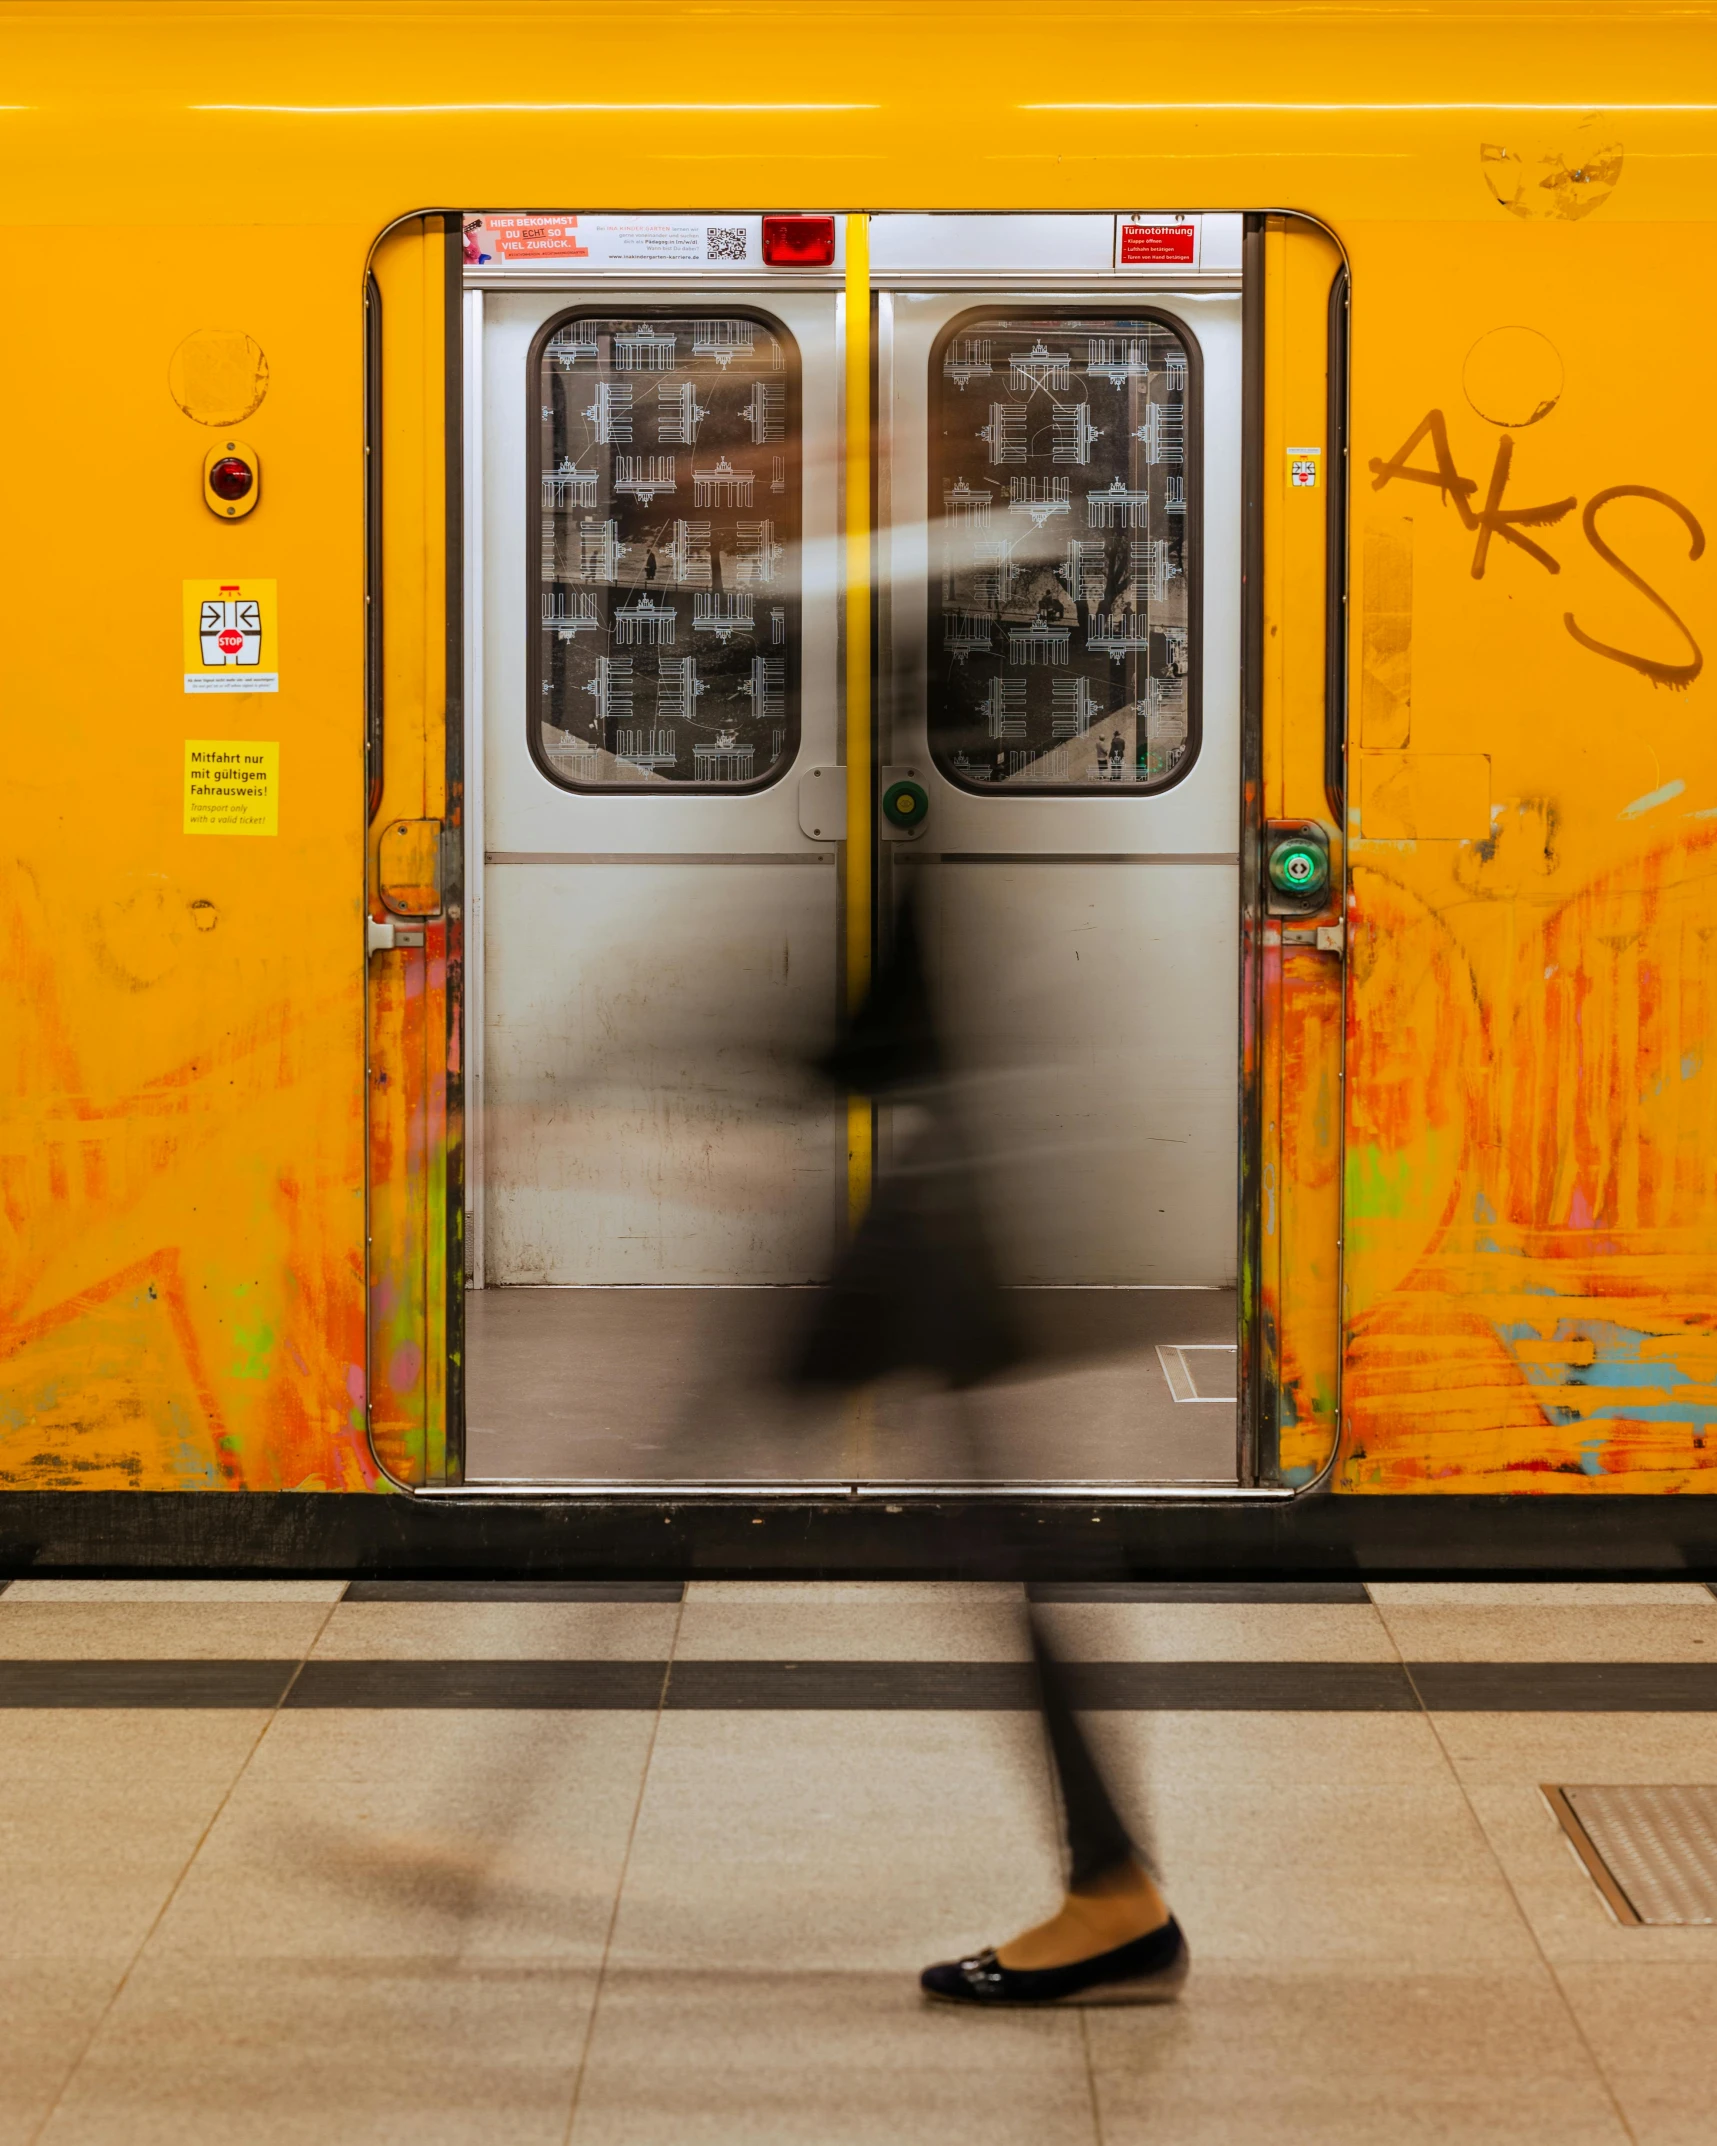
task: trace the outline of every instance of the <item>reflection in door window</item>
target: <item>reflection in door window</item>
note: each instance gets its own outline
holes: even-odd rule
[[[532,718],[537,762],[569,788],[734,790],[761,786],[785,771],[797,746],[799,681],[799,406],[796,350],[786,329],[760,315],[657,312],[647,318],[578,314],[551,321],[535,349],[532,379],[539,413],[532,509],[541,536]]]
[[[932,359],[931,517],[933,548],[929,654],[929,735],[937,765],[958,784],[1031,790],[1110,788],[1131,795],[1175,781],[1190,767],[1198,738],[1197,473],[1199,467],[1197,347],[1184,327],[1156,314],[1102,315],[1044,312],[965,315],[938,340]]]

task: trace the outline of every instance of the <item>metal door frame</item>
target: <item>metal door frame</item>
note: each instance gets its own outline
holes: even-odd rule
[[[1239,1375],[1237,1482],[1234,1486],[1035,1484],[1030,1486],[917,1483],[830,1485],[827,1490],[803,1483],[700,1486],[684,1492],[672,1485],[606,1486],[594,1493],[576,1486],[498,1485],[469,1489],[457,1481],[415,1488],[414,1496],[438,1501],[570,1504],[591,1510],[648,1505],[691,1516],[701,1507],[724,1514],[749,1501],[770,1510],[786,1504],[818,1509],[859,1504],[891,1511],[934,1504],[953,1520],[965,1509],[975,1517],[1011,1510],[1020,1522],[1078,1505],[1119,1509],[1150,1505],[1290,1505],[1316,1496],[1327,1488],[1339,1454],[1339,1423],[1326,1464],[1310,1482],[1292,1488],[1259,1482],[1265,1433],[1274,1397],[1264,1389],[1260,1324],[1255,1308],[1248,1316],[1248,1277],[1257,1275],[1260,1249],[1262,1124],[1254,1041],[1261,1012],[1263,895],[1261,843],[1262,689],[1263,586],[1264,238],[1267,219],[1274,214],[1328,232],[1320,220],[1295,210],[1259,210],[1243,217],[1242,312],[1242,573],[1240,703],[1241,746],[1240,889],[1241,1060],[1239,1070],[1239,1144],[1240,1150],[1238,1236],[1241,1293],[1237,1359]],[[466,507],[449,539],[449,635],[459,634],[459,676],[464,684],[462,720],[449,728],[449,758],[457,749],[465,771],[477,769],[475,798],[467,787],[466,842],[473,840],[472,823],[480,830],[483,717],[481,686],[482,613],[480,588],[473,599],[469,589],[469,560],[482,560],[481,530],[471,528],[469,501],[474,495],[481,506],[481,449],[479,428],[462,422],[473,394],[481,396],[481,339],[475,330],[481,319],[482,290],[478,287],[450,305],[451,336],[465,345],[449,397],[451,425],[459,431]],[[1347,406],[1346,345],[1347,269],[1342,269],[1340,377],[1334,378],[1336,354],[1332,346],[1331,417],[1341,419],[1341,438],[1326,441],[1327,468],[1343,477],[1341,503],[1332,502],[1329,518],[1330,617],[1344,616],[1347,575],[1346,458]],[[479,1170],[483,1151],[481,1042],[464,1060],[468,1101],[465,1149]],[[1330,694],[1342,689],[1342,710],[1330,712],[1330,767],[1345,758],[1345,648],[1329,660]],[[872,813],[879,725],[867,723],[871,781],[849,784],[849,825],[862,816],[868,834]],[[870,218],[856,214],[845,218],[849,239],[859,233],[859,259],[848,256],[843,282],[851,289],[856,268],[863,274],[873,323],[877,289],[869,278],[865,239]],[[466,985],[459,1002],[463,1041],[469,1051],[472,1014],[480,1021],[482,1002],[481,956],[467,965]],[[1058,280],[1035,273],[1024,278],[986,274],[963,279],[960,287],[995,291],[1001,284],[1053,287]],[[466,905],[467,930],[481,931],[481,873],[462,855],[471,902]],[[868,661],[872,650],[886,650],[886,622],[873,602],[870,609],[871,645],[859,670],[875,691]],[[892,507],[886,490],[867,487],[866,508],[880,521]],[[458,1385],[459,1423],[448,1425],[449,1452],[463,1448],[463,1381]],[[870,386],[874,398],[878,384],[873,328]],[[842,518],[849,531],[849,559],[858,549],[843,500]],[[871,542],[872,518],[867,510],[861,535],[866,550]],[[464,1224],[464,1170],[459,1171],[459,1224]],[[879,456],[869,454],[871,485],[878,485]],[[528,288],[538,279],[515,278],[508,287]],[[846,645],[842,672],[848,671],[853,650]],[[474,630],[466,631],[464,614],[468,612]],[[863,597],[870,604],[873,592],[867,585]],[[461,1297],[466,1276],[456,1278]],[[864,799],[855,810],[854,792]],[[476,1245],[481,1256],[480,1222]],[[1337,311],[1332,304],[1332,334]],[[457,1328],[463,1340],[463,1318]],[[1088,283],[1079,276],[1071,284]]]

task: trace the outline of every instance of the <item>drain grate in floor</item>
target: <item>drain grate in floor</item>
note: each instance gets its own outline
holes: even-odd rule
[[[1708,1785],[1546,1786],[1543,1791],[1574,1847],[1619,1921],[1634,1925],[1717,1925],[1717,1785]]]
[[[1237,1347],[1233,1344],[1157,1345],[1157,1353],[1173,1398],[1177,1402],[1235,1402]]]

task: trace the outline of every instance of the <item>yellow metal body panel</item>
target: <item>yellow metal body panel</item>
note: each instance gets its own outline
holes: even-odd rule
[[[1264,1391],[1275,1399],[1275,1423],[1263,1426],[1265,1449],[1291,1484],[1314,1478],[1330,1460],[1336,1436],[1340,1362],[1342,960],[1305,942],[1308,920],[1294,919],[1299,940],[1284,945],[1281,922],[1271,919],[1263,933],[1256,1071],[1260,1086],[1260,1253],[1257,1295],[1266,1372]],[[1261,449],[1264,564],[1261,702],[1263,819],[1331,823],[1325,780],[1326,520],[1335,446],[1327,437],[1329,291],[1342,259],[1332,239],[1308,224],[1277,218],[1266,229],[1264,253],[1266,399]],[[1340,834],[1332,845],[1330,919],[1341,917]]]
[[[379,1480],[365,1440],[363,272],[378,235],[405,215],[447,206],[723,207],[1301,210],[1331,230],[1353,268],[1351,692],[1340,1487],[1354,1491],[1711,1489],[1705,1429],[1717,1404],[1717,981],[1708,889],[1717,828],[1710,678],[1717,474],[1706,411],[1717,283],[1717,19],[1701,6],[1075,6],[1056,21],[1090,66],[1033,78],[1036,8],[951,4],[654,9],[647,53],[630,7],[0,5],[0,155],[16,289],[0,351],[11,508],[3,523],[0,923],[9,1005],[0,1044],[0,1484],[366,1488]],[[1290,1466],[1314,1462],[1330,1417],[1330,1098],[1302,1069],[1327,1060],[1328,961],[1283,959],[1258,1063],[1277,1100],[1278,1229],[1275,1366],[1304,1402],[1285,1435]],[[266,394],[241,420],[268,473],[255,514],[219,524],[200,496],[209,428],[174,399],[174,353],[207,328],[249,338],[266,357]],[[204,704],[182,690],[181,584],[248,574],[278,583],[281,690]],[[187,737],[277,742],[280,831],[241,840],[181,831]],[[1271,683],[1273,795],[1306,812],[1317,660],[1308,623]],[[432,1480],[438,1468],[436,1287],[425,1249],[418,1390],[395,1411],[389,1467]],[[1289,360],[1292,279],[1270,325],[1266,411],[1278,469],[1317,389]],[[1299,618],[1317,606],[1286,498],[1266,484],[1270,604]],[[416,778],[390,757],[378,826],[449,813],[429,725]],[[420,563],[425,710],[435,703],[430,558]],[[426,411],[419,482],[427,518],[443,442]],[[98,484],[79,458],[95,400],[106,459]],[[450,1149],[421,1052],[426,1138]]]

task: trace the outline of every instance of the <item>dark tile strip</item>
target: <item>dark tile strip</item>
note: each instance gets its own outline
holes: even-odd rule
[[[299,1664],[294,1661],[239,1659],[182,1660],[0,1659],[0,1708],[153,1709],[276,1708]]]
[[[1027,1587],[1028,1598],[1035,1602],[1101,1603],[1290,1604],[1315,1603],[1368,1605],[1370,1598],[1362,1581],[1249,1582],[1166,1582],[1034,1583]]]
[[[351,1582],[343,1599],[348,1603],[405,1602],[524,1602],[677,1603],[684,1597],[682,1582],[564,1581],[406,1581],[372,1580]]]
[[[1609,1712],[1717,1711],[1717,1663],[1563,1662],[1524,1663],[1450,1662],[1408,1664],[1408,1672],[1423,1704],[1430,1711]]]
[[[289,1708],[426,1710],[431,1709],[655,1710],[660,1704],[667,1665],[663,1662],[620,1660],[327,1660],[309,1660],[293,1685],[286,1703]]]
[[[804,1662],[680,1661],[675,1664],[666,1699],[668,1709],[731,1710],[1030,1710],[1037,1702],[1031,1666],[1021,1663],[824,1661]],[[1404,1673],[1393,1663],[1090,1662],[1067,1665],[1074,1704],[1092,1711],[1208,1710],[1414,1710],[1417,1703]]]
[[[745,1711],[1028,1711],[1035,1703],[1034,1675],[1027,1663],[687,1660],[673,1666],[657,1661],[379,1659],[290,1661],[0,1660],[0,1708],[302,1708],[362,1710],[503,1709]],[[1091,1662],[1068,1665],[1074,1703],[1091,1711],[1385,1711],[1652,1712],[1717,1711],[1717,1663],[1423,1663],[1209,1661],[1205,1662]]]

